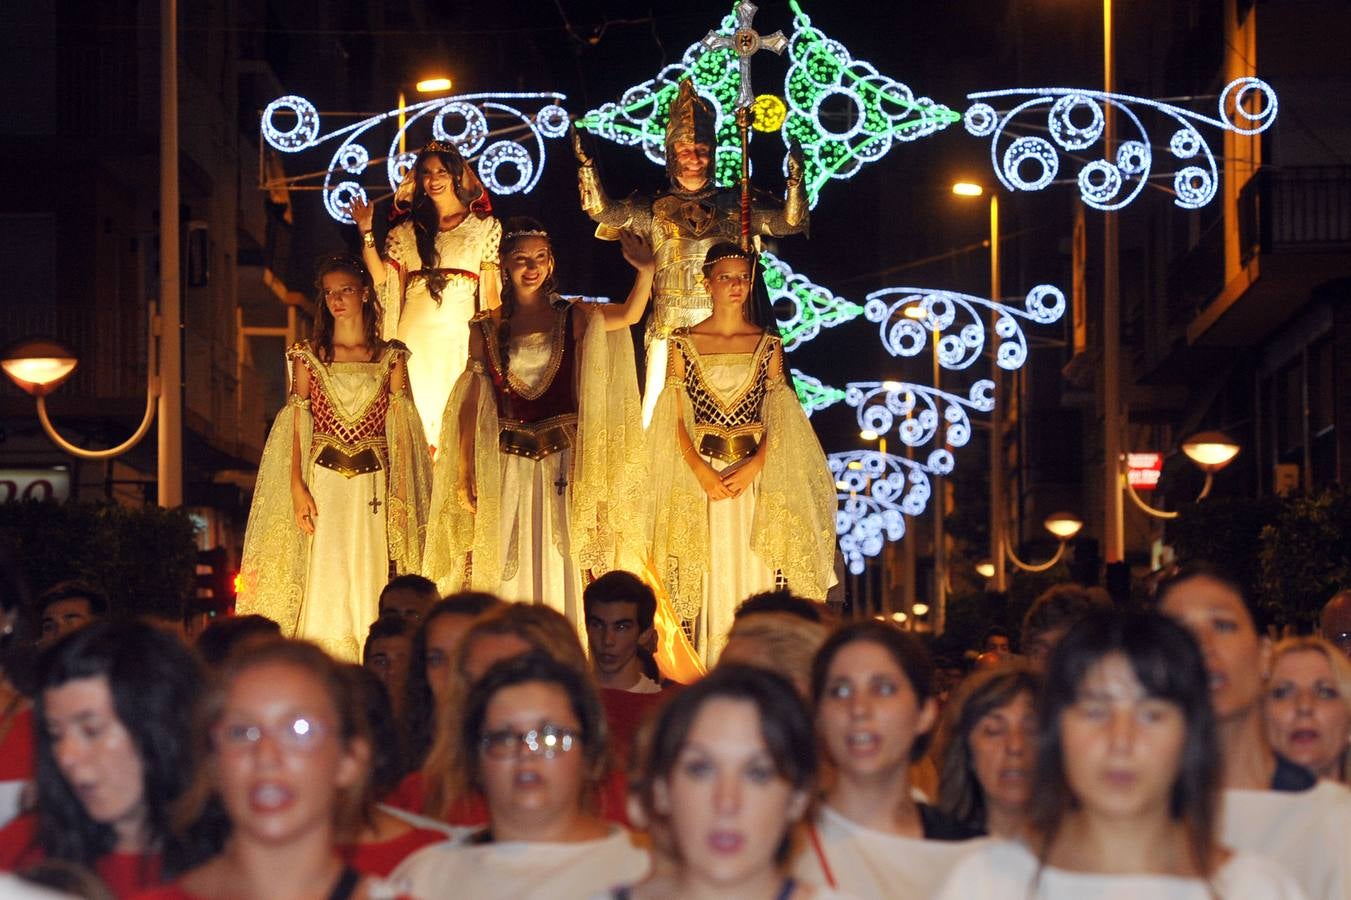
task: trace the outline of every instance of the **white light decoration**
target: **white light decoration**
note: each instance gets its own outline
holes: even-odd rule
[[[994,330],[999,342],[994,353],[999,366],[1006,370],[1017,370],[1027,361],[1027,342],[1018,318],[1045,325],[1058,321],[1065,313],[1066,303],[1063,293],[1051,284],[1035,286],[1028,294],[1023,309],[962,293],[922,288],[897,287],[880,290],[868,295],[863,315],[870,321],[878,323],[881,343],[895,357],[913,357],[923,353],[930,338],[937,340],[937,355],[941,366],[952,371],[966,369],[982,356],[986,342],[987,322],[977,308],[994,312]],[[966,320],[955,333],[949,333],[960,318]]]
[[[923,514],[931,493],[929,473],[923,465],[907,458],[870,450],[829,453],[827,461],[832,478],[836,481],[838,506],[836,518],[836,530],[839,546],[849,571],[856,576],[864,571],[867,557],[877,556],[886,541],[897,541],[905,534],[905,516],[915,517]]]
[[[776,317],[785,350],[789,352],[817,337],[823,328],[833,327],[857,318],[863,311],[863,307],[837,296],[827,289],[794,272],[789,265],[770,252],[765,251],[760,254],[762,280],[766,287],[771,305],[776,308]],[[791,310],[783,318],[777,315],[785,305]]]
[[[472,164],[490,192],[499,195],[531,192],[538,183],[546,160],[545,140],[564,137],[570,116],[564,107],[565,95],[554,92],[494,92],[446,96],[383,112],[322,135],[320,115],[311,101],[296,95],[283,96],[270,103],[261,116],[260,131],[268,145],[284,153],[299,153],[338,138],[339,144],[329,161],[322,187],[325,207],[334,219],[351,225],[347,207],[355,197],[367,198],[367,189],[375,187],[359,180],[375,162],[385,161],[385,179],[393,190],[415,161],[416,153],[398,151],[401,137],[407,145],[420,147],[425,140],[407,141],[415,125],[420,132],[430,129],[430,138],[452,142]],[[402,129],[396,127],[382,158],[372,158],[370,148],[384,125],[396,124],[402,111],[405,123]],[[295,118],[289,129],[276,124],[279,114]],[[539,106],[534,112],[524,111],[528,106]]]
[[[1172,121],[1167,151],[1178,163],[1200,157],[1198,164],[1183,165],[1171,174],[1176,205],[1192,210],[1210,203],[1217,191],[1219,172],[1214,155],[1196,125],[1201,124],[1243,135],[1259,134],[1276,122],[1278,98],[1266,81],[1245,76],[1229,83],[1219,97],[1217,118],[1170,104],[1130,95],[1069,88],[1012,89],[968,94],[971,103],[962,119],[970,134],[991,139],[991,162],[997,177],[1009,190],[1040,191],[1054,181],[1062,164],[1061,153],[1076,153],[1099,145],[1104,133],[1105,106],[1110,105],[1137,133],[1117,146],[1114,158],[1090,160],[1074,174],[1084,203],[1102,211],[1120,210],[1134,200],[1153,177],[1152,142],[1140,115],[1148,111]],[[1035,136],[1016,136],[1005,131],[1020,117],[1029,129],[1049,132],[1050,140]],[[997,111],[989,101],[1013,103],[1008,111]],[[1001,139],[1008,141],[1001,158]]]
[[[914,141],[958,122],[961,117],[949,108],[924,97],[916,98],[908,86],[879,72],[869,62],[854,59],[843,45],[815,28],[796,0],[791,2],[795,25],[788,46],[789,66],[780,103],[786,111],[779,130],[785,147],[784,167],[786,175],[788,151],[795,140],[802,148],[809,205],[814,208],[826,182],[850,178],[865,164],[881,159],[897,142]],[[740,57],[725,47],[709,50],[702,42],[689,45],[679,63],[669,65],[654,77],[627,90],[617,102],[606,103],[577,120],[576,127],[625,146],[640,146],[651,162],[665,166],[664,143],[669,107],[683,78],[693,77],[697,91],[714,105],[716,117],[716,181],[727,187],[740,177],[740,152],[734,113],[741,98]],[[843,123],[834,123],[821,107],[835,96],[853,111]],[[714,34],[730,38],[737,30],[737,19],[728,14]],[[774,105],[762,96],[766,109]]]

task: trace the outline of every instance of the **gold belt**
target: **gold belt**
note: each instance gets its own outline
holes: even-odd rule
[[[504,420],[500,423],[499,448],[501,452],[538,460],[573,446],[577,424],[575,415],[569,414],[534,423],[526,423]]]
[[[758,447],[759,439],[755,434],[748,433],[734,434],[729,436],[708,432],[701,437],[699,444],[699,451],[702,455],[719,459],[729,464],[734,463],[755,453]]]
[[[325,443],[315,458],[315,464],[336,472],[348,478],[385,469],[382,455],[374,446],[367,446],[353,452],[349,452],[332,443]]]

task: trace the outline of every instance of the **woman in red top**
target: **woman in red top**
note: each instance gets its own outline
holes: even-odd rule
[[[203,704],[199,742],[197,802],[215,792],[229,817],[233,829],[221,852],[171,885],[142,896],[156,900],[224,898],[246,900],[280,898],[364,898],[376,884],[343,861],[336,844],[341,827],[354,820],[366,782],[371,753],[361,710],[353,701],[342,668],[315,645],[281,639],[240,654],[226,662],[219,684]]]
[[[353,665],[345,668],[351,680],[352,705],[364,709],[372,748],[369,776],[361,801],[361,811],[352,840],[345,840],[340,849],[345,860],[359,872],[377,876],[387,876],[407,856],[424,846],[446,840],[450,831],[434,830],[413,824],[412,818],[376,801],[388,795],[399,784],[404,755],[386,686],[369,670]]]
[[[176,638],[142,623],[98,623],[72,633],[49,650],[40,662],[34,719],[37,723],[37,813],[17,819],[0,832],[0,869],[15,870],[45,858],[73,862],[95,871],[118,897],[129,895],[210,856],[219,833],[208,816],[183,834],[170,829],[170,811],[191,781],[190,716],[203,681],[198,662]]]

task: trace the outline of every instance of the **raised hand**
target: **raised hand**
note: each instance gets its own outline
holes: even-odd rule
[[[592,156],[586,149],[584,145],[582,136],[575,126],[570,126],[570,134],[574,155],[578,163],[583,166],[588,166],[592,164],[593,160]]]
[[[370,232],[373,226],[374,206],[362,196],[358,195],[352,199],[348,207],[348,211],[361,232]]]
[[[632,266],[639,271],[651,270],[655,269],[655,256],[649,241],[640,234],[626,229],[621,231],[619,238],[624,258]]]

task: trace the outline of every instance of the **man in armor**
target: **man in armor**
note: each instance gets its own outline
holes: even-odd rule
[[[643,403],[644,425],[648,423],[665,378],[667,339],[674,328],[691,326],[709,316],[712,302],[702,284],[702,265],[707,251],[716,243],[741,240],[740,189],[717,187],[714,179],[715,115],[709,102],[695,92],[691,79],[684,80],[671,106],[665,139],[665,154],[670,186],[654,197],[635,194],[619,202],[606,196],[591,157],[574,131],[574,148],[579,164],[579,186],[582,209],[598,224],[596,236],[606,240],[617,240],[619,231],[627,229],[649,238],[656,260],[651,312],[646,330],[647,372]],[[753,193],[750,217],[750,232],[754,239],[762,235],[780,237],[807,231],[809,213],[801,157],[795,152],[789,155],[785,203],[781,204],[762,192]]]

